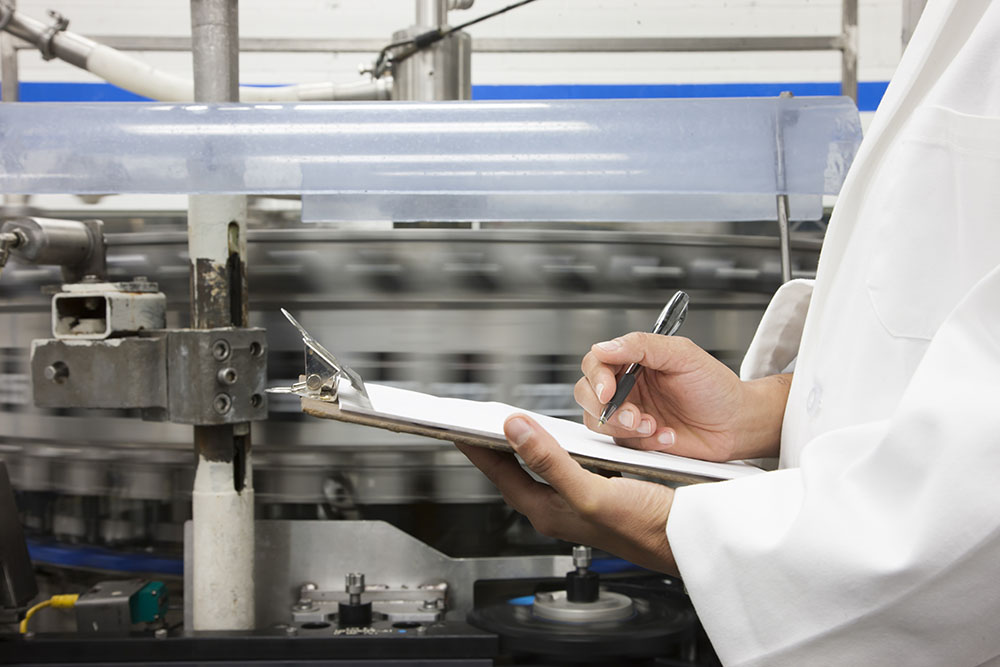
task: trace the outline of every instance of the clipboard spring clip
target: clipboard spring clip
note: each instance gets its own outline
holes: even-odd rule
[[[371,408],[371,402],[361,376],[347,365],[342,363],[310,334],[302,326],[288,311],[282,307],[281,311],[291,324],[300,332],[305,348],[305,373],[290,388],[278,391],[285,393],[292,393],[305,397],[332,402],[337,402],[342,392],[353,394],[352,401]]]

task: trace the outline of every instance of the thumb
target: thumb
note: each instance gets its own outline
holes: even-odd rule
[[[514,414],[506,420],[504,426],[505,435],[515,451],[521,458],[529,469],[548,483],[570,504],[582,511],[593,505],[600,491],[600,485],[606,480],[583,469],[557,441],[534,420],[524,414]]]

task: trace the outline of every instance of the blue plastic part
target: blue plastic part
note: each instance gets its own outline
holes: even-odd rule
[[[118,552],[99,547],[61,544],[27,539],[30,557],[34,562],[67,567],[85,568],[111,571],[183,576],[183,563],[182,559],[162,557],[148,554]]]

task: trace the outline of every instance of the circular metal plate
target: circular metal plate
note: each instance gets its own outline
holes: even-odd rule
[[[634,612],[632,599],[625,595],[601,589],[598,600],[593,602],[579,603],[568,601],[566,591],[556,591],[536,594],[532,609],[534,615],[546,620],[575,623],[583,623],[624,620],[632,616]]]

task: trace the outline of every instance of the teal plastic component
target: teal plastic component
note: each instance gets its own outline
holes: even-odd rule
[[[161,620],[165,615],[167,610],[168,594],[165,584],[160,581],[150,581],[130,598],[131,623],[147,623]]]

